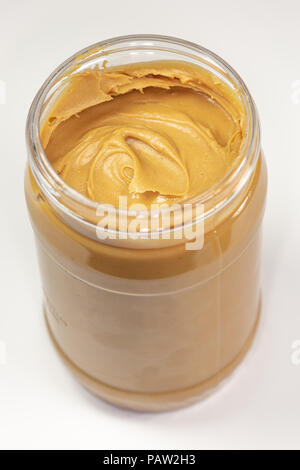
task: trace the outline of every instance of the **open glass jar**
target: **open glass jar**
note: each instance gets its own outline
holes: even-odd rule
[[[170,37],[141,35],[115,38],[96,44],[74,55],[55,70],[41,87],[30,108],[27,125],[28,164],[25,177],[26,198],[35,234],[44,294],[44,311],[50,334],[57,349],[71,370],[86,387],[104,399],[119,406],[139,410],[157,411],[186,406],[214,387],[235,368],[249,348],[256,329],[260,308],[260,237],[267,185],[266,168],[260,145],[259,123],[254,103],[244,83],[234,70],[219,57],[195,44]],[[190,201],[193,207],[200,206],[204,209],[200,215],[193,212],[189,221],[191,225],[202,224],[204,237],[202,249],[186,250],[186,240],[173,235],[182,225],[173,224],[171,238],[142,231],[134,239],[122,238],[120,227],[116,227],[114,237],[100,239],[96,216],[99,206],[66,184],[54,170],[47,158],[41,142],[40,129],[49,109],[64,90],[67,77],[108,61],[111,66],[156,60],[175,60],[195,64],[212,73],[236,92],[244,108],[246,117],[246,133],[238,164],[211,187]],[[149,216],[138,212],[126,214],[132,218]]]

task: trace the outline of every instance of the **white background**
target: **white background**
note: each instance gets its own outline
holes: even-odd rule
[[[120,449],[287,448],[300,448],[300,356],[291,347],[300,337],[300,36],[300,1],[294,0],[204,0],[88,0],[80,1],[0,0],[0,204],[1,210],[0,251],[0,448],[73,448]],[[141,414],[117,409],[95,398],[78,385],[60,361],[48,339],[41,311],[40,282],[32,232],[23,196],[23,178],[26,155],[24,139],[24,128],[27,111],[38,88],[51,71],[62,61],[81,48],[109,37],[135,33],[153,33],[177,36],[200,44],[219,54],[233,66],[245,80],[256,102],[261,120],[263,144],[269,170],[268,202],[264,226],[263,279],[263,309],[261,325],[253,348],[242,365],[224,387],[205,401],[184,410],[160,414]]]

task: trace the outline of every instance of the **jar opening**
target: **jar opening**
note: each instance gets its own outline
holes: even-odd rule
[[[259,124],[254,103],[246,86],[237,73],[222,59],[210,51],[195,44],[179,39],[170,37],[153,35],[132,35],[113,38],[98,43],[86,48],[72,56],[59,66],[48,78],[41,87],[33,101],[28,115],[26,131],[30,168],[40,188],[51,203],[72,218],[79,220],[84,223],[93,225],[93,219],[101,204],[94,201],[81,194],[66,184],[53,168],[42,146],[40,134],[41,122],[49,106],[61,91],[69,76],[85,69],[94,67],[109,59],[110,65],[126,64],[130,62],[146,62],[161,59],[165,60],[174,59],[192,63],[210,71],[238,93],[245,110],[246,120],[246,131],[237,166],[228,170],[221,178],[205,191],[187,200],[182,201],[178,205],[187,204],[195,206],[202,204],[205,209],[201,216],[205,219],[218,212],[229,204],[238,195],[248,182],[255,168],[260,149],[260,135]],[[146,217],[150,214],[146,211],[117,209],[120,215],[128,215],[134,217]],[[169,210],[163,207],[162,212]]]

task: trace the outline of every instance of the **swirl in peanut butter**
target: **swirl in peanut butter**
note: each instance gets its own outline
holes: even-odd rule
[[[244,109],[237,94],[218,77],[200,67],[180,62],[168,62],[164,61],[135,64],[110,68],[88,70],[71,76],[59,98],[50,110],[42,127],[41,136],[47,155],[57,172],[67,184],[92,200],[117,205],[120,194],[127,196],[129,203],[172,203],[186,200],[206,190],[222,177],[237,161],[245,133],[245,120]]]

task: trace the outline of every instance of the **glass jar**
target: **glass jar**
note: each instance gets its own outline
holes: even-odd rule
[[[27,122],[28,163],[25,178],[26,198],[35,235],[44,295],[44,313],[51,337],[62,358],[84,386],[104,399],[119,406],[138,410],[159,411],[185,406],[194,402],[205,392],[213,388],[235,368],[249,348],[257,327],[260,309],[260,240],[267,182],[265,161],[261,152],[259,123],[255,105],[244,83],[234,70],[219,57],[198,45],[170,37],[139,35],[116,38],[98,43],[74,55],[55,70],[38,91],[30,109]],[[245,109],[247,131],[238,166],[230,170],[208,190],[194,198],[192,204],[201,204],[204,208],[201,218],[204,229],[203,248],[198,250],[186,250],[184,240],[151,239],[141,232],[133,241],[119,237],[103,240],[96,236],[95,203],[75,191],[58,176],[47,159],[40,140],[40,128],[49,108],[64,89],[66,77],[108,60],[113,65],[160,60],[178,60],[198,65],[211,72],[236,91]]]

